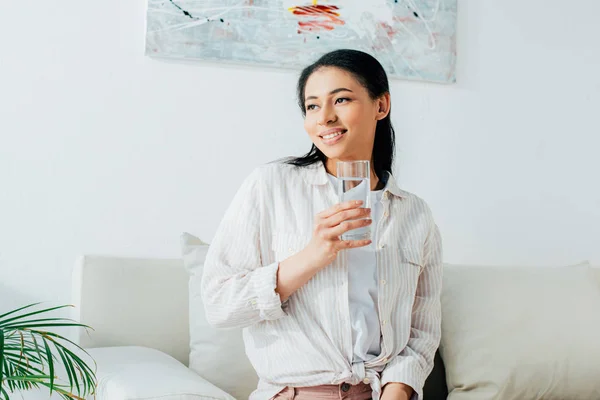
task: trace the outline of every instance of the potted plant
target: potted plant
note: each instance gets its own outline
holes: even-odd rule
[[[83,399],[88,395],[93,395],[96,387],[95,362],[85,350],[70,340],[58,334],[51,332],[52,327],[71,327],[92,328],[69,319],[44,317],[50,312],[72,306],[66,305],[42,309],[34,309],[41,303],[34,303],[0,315],[0,400],[9,400],[9,393],[43,387],[49,388],[50,393],[55,392],[65,399]],[[94,364],[93,370],[79,355],[84,352]],[[63,377],[57,376],[57,369],[62,371]]]

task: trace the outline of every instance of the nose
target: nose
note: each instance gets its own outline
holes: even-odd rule
[[[324,105],[321,109],[321,111],[318,120],[318,124],[322,126],[326,126],[337,121],[337,116],[336,116],[334,107],[332,107],[328,105]]]

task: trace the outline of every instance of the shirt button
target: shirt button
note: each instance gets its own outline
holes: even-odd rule
[[[257,304],[257,300],[255,299],[253,299],[249,302],[253,305],[256,305]]]
[[[363,383],[368,385],[369,383],[370,385],[370,380],[369,378],[365,378],[363,381]]]
[[[382,323],[382,325],[386,325],[387,321],[385,320],[383,320]]]
[[[386,280],[381,280],[381,284],[384,285],[387,283]]]
[[[389,216],[389,212],[387,211],[385,211],[383,215],[383,216],[387,218]]]
[[[380,244],[378,247],[378,249],[384,249],[385,247],[385,245],[384,244]]]

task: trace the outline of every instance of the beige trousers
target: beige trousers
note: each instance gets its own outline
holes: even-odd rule
[[[363,383],[354,386],[346,383],[336,385],[325,385],[313,387],[286,388],[277,394],[272,400],[370,400],[372,391],[371,386]]]

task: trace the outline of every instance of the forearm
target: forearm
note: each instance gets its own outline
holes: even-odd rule
[[[291,295],[310,280],[321,268],[306,254],[308,250],[304,249],[298,253],[281,262],[280,261],[277,277],[277,286],[276,291],[279,295],[282,302],[286,301]]]

